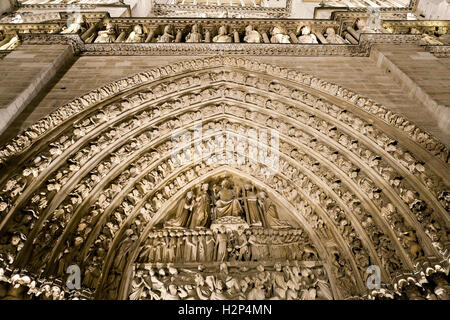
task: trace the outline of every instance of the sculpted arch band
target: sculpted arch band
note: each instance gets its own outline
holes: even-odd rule
[[[371,291],[366,286],[369,266],[379,266],[383,290],[415,290],[406,283],[397,281],[404,275],[423,273],[439,282],[448,263],[449,151],[441,142],[406,119],[371,100],[337,85],[297,71],[242,58],[212,57],[184,61],[138,74],[109,84],[69,102],[10,141],[0,151],[0,222],[2,270],[26,270],[32,276],[66,279],[68,266],[77,265],[81,268],[83,289],[89,297],[108,299],[344,299],[367,296]],[[279,163],[252,161],[254,144],[263,147]],[[178,161],[181,150],[200,155],[195,161]],[[268,129],[267,140],[247,134]],[[190,137],[180,146],[175,138],[187,133]],[[221,141],[229,141],[224,149],[214,149]],[[223,162],[228,155],[237,161]]]

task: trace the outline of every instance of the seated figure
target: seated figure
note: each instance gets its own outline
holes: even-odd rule
[[[116,37],[115,26],[110,22],[109,21],[106,25],[106,29],[98,32],[98,35],[94,42],[97,43],[111,43],[115,41]]]
[[[216,210],[216,218],[227,216],[241,216],[243,212],[242,207],[233,190],[229,181],[226,179],[221,182],[222,189],[217,193]]]
[[[333,44],[347,44],[348,42],[340,36],[335,33],[335,29],[331,27],[330,27],[326,29],[326,39],[328,43]]]
[[[125,42],[144,42],[145,38],[144,40],[145,35],[141,26],[139,25],[135,25],[132,32],[129,35]]]
[[[213,38],[213,42],[218,43],[228,43],[232,42],[232,37],[228,34],[227,33],[227,28],[226,26],[222,26],[219,28],[218,35]]]
[[[302,44],[317,44],[318,42],[316,37],[313,33],[312,35],[310,28],[308,26],[304,26],[301,30],[301,34],[298,38],[298,42]]]
[[[245,33],[244,42],[249,43],[261,43],[261,38],[262,38],[259,32],[255,30],[254,30],[252,25],[248,25],[245,29]]]
[[[87,28],[85,16],[81,14],[77,14],[73,22],[65,29],[60,32],[62,34],[66,34],[83,33]]]
[[[271,43],[277,43],[275,44],[284,43],[291,43],[290,41],[290,37],[285,33],[287,33],[283,28],[279,26],[275,26],[271,31],[271,40],[270,38]]]
[[[171,33],[170,31],[171,29],[169,25],[166,25],[164,29],[163,35],[159,36],[157,40],[157,42],[162,43],[170,43],[174,41],[174,37]]]
[[[191,29],[191,31],[186,37],[186,42],[191,43],[198,43],[202,41],[202,36],[198,30],[198,25],[196,24],[194,24]]]

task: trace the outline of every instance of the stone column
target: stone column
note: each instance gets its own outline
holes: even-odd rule
[[[271,43],[267,33],[264,29],[264,31],[261,31],[261,34],[263,38],[263,42],[266,43]]]
[[[289,32],[289,35],[291,39],[291,43],[297,44],[298,42],[297,36],[296,36],[294,32],[290,31],[292,32]]]
[[[315,31],[314,34],[320,42],[320,43],[325,44],[329,43],[328,42],[324,37],[321,32],[317,31]]]
[[[211,41],[211,32],[212,28],[210,27],[206,27],[202,28],[206,31],[204,31],[204,42],[206,43],[210,43]]]
[[[124,31],[122,31],[119,35],[115,41],[117,43],[122,42],[126,40],[126,32]]]
[[[155,34],[155,28],[153,27],[148,27],[149,31],[146,39],[145,42],[148,43],[152,42],[153,39]]]
[[[182,38],[182,28],[177,28],[176,31],[176,36],[175,41],[176,43],[180,43]]]
[[[238,31],[235,29],[233,31],[234,38],[234,42],[237,43],[239,43],[240,42],[239,35]]]
[[[61,69],[75,61],[73,49],[70,45],[29,45],[23,44],[0,61],[0,99],[0,135],[9,125],[41,91],[41,90],[47,86]]]

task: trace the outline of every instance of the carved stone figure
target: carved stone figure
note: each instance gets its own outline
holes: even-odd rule
[[[348,41],[343,39],[341,36],[337,35],[334,28],[330,27],[329,26],[326,30],[326,35],[325,39],[326,39],[328,43],[333,44],[347,44],[348,42]]]
[[[192,210],[194,206],[194,196],[192,191],[188,191],[183,199],[179,203],[175,212],[175,217],[167,221],[164,226],[167,227],[174,227],[176,228],[185,227],[188,225],[188,221],[191,215]]]
[[[174,42],[174,37],[171,33],[171,27],[172,26],[168,25],[164,27],[164,30],[162,35],[158,37],[157,42],[163,43],[167,43]]]
[[[139,25],[135,25],[133,28],[133,30],[129,35],[125,42],[129,42],[138,43],[144,42],[145,38],[145,35],[141,26]]]
[[[227,27],[223,25],[219,28],[218,33],[218,35],[213,38],[213,42],[218,43],[228,43],[232,42],[232,38],[227,32]]]
[[[115,41],[117,34],[116,36],[115,26],[113,23],[109,22],[108,22],[105,29],[98,32],[97,38],[95,39],[95,43],[111,43]]]
[[[271,199],[267,195],[264,191],[260,191],[258,195],[258,201],[261,212],[261,215],[264,219],[267,227],[274,228],[289,228],[290,224],[287,221],[279,219],[277,209],[275,205]]]
[[[224,179],[221,184],[222,189],[217,192],[217,197],[215,213],[216,213],[216,218],[227,216],[241,216],[243,212],[241,205],[236,197],[235,193],[233,189],[231,189],[231,185],[228,179]]]
[[[208,192],[209,188],[209,184],[205,183],[199,187],[199,193],[196,198],[189,226],[192,229],[198,227],[205,227],[208,223],[211,218],[211,214],[210,199]]]
[[[244,205],[246,213],[247,222],[251,225],[254,226],[262,226],[262,219],[260,215],[260,211],[258,207],[258,201],[256,192],[253,189],[251,185],[247,184],[244,186],[245,190],[246,196],[244,200]]]
[[[421,38],[420,44],[425,45],[443,45],[443,42],[432,34],[429,34],[425,32],[422,32],[418,29],[413,27],[410,31],[411,34],[418,34],[422,35],[422,40]]]
[[[313,33],[312,35],[310,28],[308,26],[304,26],[301,30],[301,34],[298,38],[299,43],[306,44],[317,44],[318,42],[316,37]]]
[[[252,25],[248,25],[245,29],[245,35],[243,40],[247,43],[261,43],[262,38],[260,33],[254,29]]]
[[[186,37],[186,42],[191,43],[197,43],[202,42],[202,36],[200,32],[198,30],[198,25],[196,24],[194,24],[191,29],[191,31]]]
[[[271,37],[270,42],[273,43],[291,43],[290,40],[290,38],[286,31],[283,27],[279,26],[276,26],[272,28],[271,33]]]
[[[65,29],[60,32],[62,34],[66,34],[83,33],[87,28],[86,19],[84,15],[82,14],[76,14],[75,18],[71,24]]]

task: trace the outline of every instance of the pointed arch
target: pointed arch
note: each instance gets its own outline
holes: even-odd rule
[[[320,241],[312,225],[314,215],[325,224],[355,273],[359,294],[364,291],[364,274],[368,261],[381,265],[384,281],[390,282],[395,272],[414,271],[416,261],[430,257],[447,258],[446,245],[450,220],[449,216],[448,189],[450,178],[448,149],[437,140],[404,118],[365,98],[338,86],[296,71],[240,58],[214,57],[183,62],[141,73],[129,78],[114,82],[72,101],[31,127],[0,149],[0,233],[10,236],[24,235],[19,246],[3,253],[10,256],[14,266],[54,274],[61,268],[60,260],[75,258],[81,264],[89,266],[92,260],[103,261],[102,284],[107,280],[109,270],[107,266],[123,233],[123,226],[106,236],[115,216],[127,215],[126,210],[138,211],[154,191],[142,192],[136,186],[152,173],[160,174],[158,167],[170,153],[172,134],[187,129],[191,130],[195,122],[218,126],[224,123],[255,129],[270,128],[280,133],[280,157],[297,176],[284,176],[312,209],[312,215],[297,212],[295,199],[282,198],[278,205],[288,206],[305,228],[326,262],[330,279],[335,277],[331,269],[332,261],[325,244]],[[107,249],[103,257],[96,252],[102,240]],[[141,198],[137,207],[130,194],[136,190]],[[248,177],[248,173],[226,167],[229,172]],[[254,180],[266,190],[275,190],[261,180]],[[127,287],[125,279],[118,292],[122,297]],[[155,186],[164,186],[168,180],[163,177]],[[31,261],[42,261],[38,266],[30,266]],[[337,292],[339,285],[332,280],[333,289]],[[175,191],[178,198],[185,188]],[[175,201],[176,197],[167,199],[169,204]],[[132,257],[127,266],[128,270],[133,261]]]

